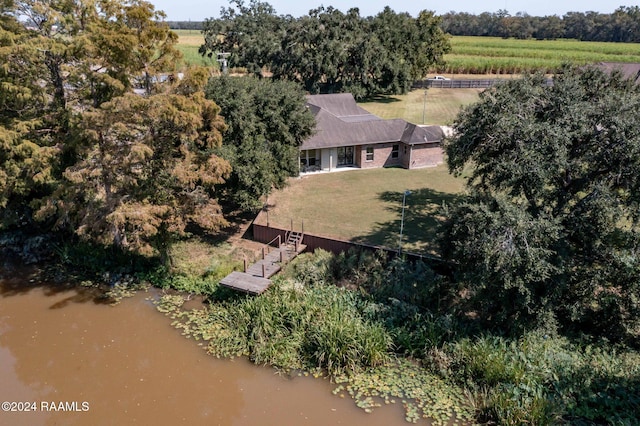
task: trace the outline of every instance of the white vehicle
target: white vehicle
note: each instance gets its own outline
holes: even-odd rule
[[[451,79],[440,75],[436,75],[435,77],[429,79],[429,80],[442,81],[449,80]]]

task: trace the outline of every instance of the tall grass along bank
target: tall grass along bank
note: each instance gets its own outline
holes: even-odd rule
[[[407,422],[429,417],[435,424],[482,422],[511,425],[530,424],[638,424],[640,420],[640,357],[635,350],[597,340],[562,336],[552,320],[515,338],[484,333],[465,312],[456,309],[457,292],[447,280],[420,263],[410,264],[399,258],[390,260],[381,255],[353,252],[337,256],[320,251],[295,260],[269,291],[258,297],[237,294],[219,287],[207,289],[209,304],[205,309],[187,310],[182,308],[184,296],[164,296],[159,302],[159,309],[174,317],[174,325],[196,340],[202,341],[210,354],[220,357],[245,356],[259,364],[268,364],[290,373],[307,372],[316,376],[327,375],[337,383],[334,393],[349,395],[366,411],[375,411],[376,406],[397,403],[404,405]]]

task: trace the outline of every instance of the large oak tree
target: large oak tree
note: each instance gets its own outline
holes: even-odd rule
[[[356,7],[344,13],[332,7],[320,7],[299,18],[277,15],[275,9],[266,2],[251,0],[247,4],[242,0],[231,0],[232,7],[223,8],[220,19],[210,19],[205,22],[205,43],[200,50],[203,54],[215,55],[221,52],[228,52],[231,66],[245,67],[251,72],[258,74],[268,71],[276,78],[299,82],[310,93],[352,92],[356,98],[381,94],[405,93],[414,81],[423,78],[431,65],[441,63],[450,46],[446,35],[440,28],[440,19],[431,12],[422,11],[416,19],[405,13],[395,13],[388,7],[374,17],[362,17]]]
[[[261,207],[267,195],[275,188],[282,188],[286,183],[287,178],[299,174],[299,145],[314,132],[315,119],[305,106],[304,93],[298,85],[292,82],[250,77],[217,77],[210,80],[206,90],[206,96],[220,106],[222,115],[228,127],[223,136],[224,144],[217,152],[231,163],[233,171],[224,186],[225,200],[231,205],[250,211]]]
[[[483,93],[478,103],[465,109],[455,121],[456,136],[446,144],[449,168],[456,173],[469,169],[469,200],[452,208],[443,243],[444,254],[458,265],[458,279],[470,290],[473,306],[484,319],[507,329],[555,318],[565,325],[573,324],[609,337],[620,337],[638,332],[640,308],[640,109],[640,88],[619,73],[606,74],[597,69],[565,68],[548,86],[542,75],[506,82]]]

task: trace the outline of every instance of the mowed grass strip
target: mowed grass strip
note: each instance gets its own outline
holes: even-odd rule
[[[453,203],[461,196],[464,186],[463,179],[453,177],[448,172],[446,166],[442,165],[437,167],[412,170],[389,168],[313,174],[291,179],[289,186],[272,194],[268,200],[270,225],[289,229],[292,219],[295,230],[300,230],[303,220],[305,233],[330,236],[338,239],[398,248],[402,209],[402,198],[404,190],[410,190],[411,194],[406,199],[403,246],[404,250],[425,253],[436,253],[437,248],[435,242],[437,226],[442,219],[440,212],[443,203]]]

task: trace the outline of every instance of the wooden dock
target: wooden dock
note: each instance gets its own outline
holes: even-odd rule
[[[220,285],[233,289],[255,295],[263,293],[271,284],[270,278],[281,270],[282,266],[296,257],[299,253],[303,252],[306,247],[300,243],[302,239],[302,233],[291,233],[286,244],[281,244],[275,248],[268,246],[264,246],[262,254],[262,259],[246,268],[245,272],[234,271],[220,281]]]
[[[271,280],[266,278],[258,277],[239,271],[234,271],[220,281],[220,285],[251,294],[258,295],[265,291],[271,284]]]

